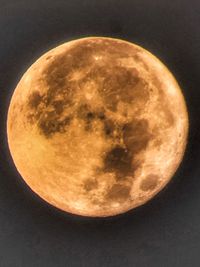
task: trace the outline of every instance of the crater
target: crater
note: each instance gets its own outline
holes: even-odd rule
[[[104,120],[106,119],[106,116],[104,112],[103,111],[99,111],[98,113],[97,111],[97,118],[103,121]]]
[[[159,177],[158,176],[154,174],[151,174],[149,175],[142,181],[140,185],[140,189],[143,191],[150,191],[155,189],[158,183],[159,179]]]
[[[107,201],[108,200],[110,201],[122,202],[126,201],[130,199],[130,193],[131,187],[126,185],[120,184],[114,184],[108,191],[105,197]]]
[[[77,117],[84,120],[90,119],[89,120],[93,118],[94,116],[92,110],[91,112],[91,107],[87,104],[82,104],[78,107],[77,112]]]
[[[57,132],[59,132],[61,133],[65,131],[65,127],[69,125],[71,121],[71,117],[67,116],[64,119],[60,120],[59,119],[55,114],[54,112],[48,112],[43,115],[38,122],[38,126],[41,132],[47,137],[52,137],[52,133],[53,134]]]
[[[160,104],[159,107],[160,109],[164,114],[165,119],[163,123],[164,123],[165,127],[170,127],[174,125],[175,123],[175,118],[173,113],[170,109],[169,103],[167,102],[171,101],[167,99],[166,91],[162,90],[157,91],[159,92],[159,100]]]
[[[95,109],[90,106],[91,105],[86,104],[82,104],[78,107],[77,112],[77,117],[85,122],[85,130],[87,131],[91,131],[92,129],[92,125],[93,121],[98,120],[102,121],[103,122],[106,118],[106,117],[105,113],[103,109],[102,110],[97,108]]]
[[[40,94],[40,92],[36,91],[34,91],[29,97],[28,103],[30,107],[30,108],[34,109],[38,109],[37,108],[43,99],[43,98]]]
[[[127,175],[131,174],[133,170],[132,165],[132,153],[124,147],[117,146],[113,148],[108,152],[107,153],[104,159],[104,168],[103,168],[105,172],[114,172],[116,176],[116,178],[120,179],[122,178],[126,178]]]
[[[170,108],[165,107],[164,110],[167,122],[169,127],[174,125],[175,121],[174,117],[172,113],[169,109]]]
[[[52,106],[53,106],[56,113],[57,114],[59,115],[62,114],[63,110],[64,110],[65,102],[62,100],[55,100],[52,102]]]
[[[98,184],[97,180],[93,179],[87,179],[84,184],[84,189],[87,191],[91,191],[97,188],[98,188]]]
[[[152,135],[149,131],[149,125],[148,120],[142,119],[135,119],[130,123],[128,123],[123,126],[123,137],[124,143],[128,149],[134,153],[134,155],[145,149],[148,145],[148,144],[152,137]]]
[[[107,137],[109,137],[113,136],[114,131],[116,127],[115,124],[115,122],[114,121],[110,119],[106,119],[104,122],[104,132]]]

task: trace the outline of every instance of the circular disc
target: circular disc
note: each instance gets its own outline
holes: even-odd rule
[[[129,42],[113,38],[99,37],[90,37],[68,42],[51,50],[38,59],[24,74],[16,88],[12,97],[8,112],[7,129],[9,147],[15,164],[22,177],[35,193],[54,206],[65,211],[86,216],[109,216],[119,214],[143,204],[149,200],[167,184],[174,174],[181,161],[185,149],[188,131],[188,117],[185,102],[179,86],[170,72],[157,58],[143,48]]]

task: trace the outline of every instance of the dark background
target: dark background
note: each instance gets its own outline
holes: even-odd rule
[[[62,0],[17,0],[0,0],[0,155],[0,267],[55,267],[59,266],[76,267],[180,267],[200,267],[200,166],[199,162],[200,156],[200,55],[200,0],[115,0]],[[6,119],[9,102],[14,88],[27,67],[31,64],[44,52],[68,40],[91,35],[116,37],[137,43],[158,56],[173,72],[183,90],[189,111],[190,121],[190,130],[189,141],[184,159],[174,178],[166,188],[156,197],[146,205],[123,215],[104,219],[93,219],[76,216],[64,213],[50,206],[34,194],[25,184],[16,170],[9,153],[6,136]]]

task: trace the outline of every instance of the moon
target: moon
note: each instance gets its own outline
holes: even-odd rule
[[[101,37],[87,37],[64,43],[49,51],[43,55],[29,67],[19,82],[12,96],[8,111],[7,124],[8,145],[14,162],[18,171],[29,187],[39,196],[52,205],[64,211],[82,216],[101,217],[111,216],[119,214],[142,205],[151,199],[171,180],[183,157],[187,141],[188,131],[188,116],[186,104],[181,90],[173,75],[159,59],[143,48],[127,41],[115,38]]]

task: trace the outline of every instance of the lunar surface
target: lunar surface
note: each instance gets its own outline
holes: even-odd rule
[[[145,203],[160,191],[172,178],[182,159],[187,141],[188,129],[188,118],[186,106],[181,90],[172,74],[156,57],[146,50],[139,46],[123,40],[104,37],[88,37],[65,43],[49,51],[40,57],[25,73],[19,82],[14,92],[9,106],[7,124],[8,144],[17,169],[25,181],[34,192],[49,203],[62,210],[79,215],[99,217],[116,215],[127,211]]]

